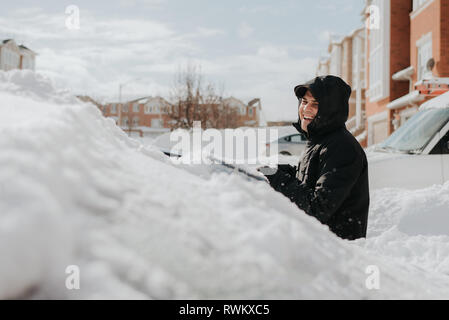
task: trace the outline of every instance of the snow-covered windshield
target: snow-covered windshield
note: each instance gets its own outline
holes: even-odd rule
[[[402,152],[415,152],[423,150],[433,137],[449,120],[449,108],[443,109],[429,109],[420,111],[411,118],[388,138],[384,142],[379,145],[380,148],[390,150]]]

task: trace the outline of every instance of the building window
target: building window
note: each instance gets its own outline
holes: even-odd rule
[[[353,41],[353,49],[352,56],[353,54],[352,69],[352,73],[353,85],[356,89],[360,84],[360,82],[364,80],[364,43],[364,39],[359,32],[354,38]]]
[[[112,105],[111,103],[111,112],[112,114],[116,114],[117,112],[117,104],[113,103]]]
[[[29,69],[33,70],[34,68],[33,57],[29,55],[25,54],[23,55],[22,56],[22,69]]]
[[[429,1],[430,0],[413,0],[413,11],[415,11],[422,7],[425,3]]]
[[[341,76],[341,62],[342,64],[341,58],[342,50],[341,45],[337,44],[333,44],[331,52],[330,69],[330,74],[333,75],[337,76]]]
[[[139,104],[137,103],[133,103],[133,112],[137,112],[135,113],[139,112]]]
[[[162,119],[152,119],[151,122],[151,127],[154,128],[161,128],[163,127],[163,123]]]
[[[144,113],[147,114],[159,114],[161,113],[162,107],[161,107],[157,105],[145,105],[144,109]]]
[[[370,50],[369,55],[369,90],[368,95],[371,101],[376,101],[388,96],[389,84],[389,6],[390,1],[381,0],[377,0],[372,3],[379,7],[380,18],[379,25],[379,29],[374,28],[369,30],[369,46]]]
[[[367,118],[368,126],[368,145],[376,144],[382,141],[388,137],[388,115],[387,111],[384,111]]]
[[[253,109],[251,106],[249,109],[249,115],[252,116],[253,114]]]
[[[132,125],[134,126],[138,126],[139,124],[139,118],[138,117],[134,117],[132,121]]]
[[[19,62],[20,58],[18,54],[14,52],[7,48],[2,48],[2,56],[3,64],[5,65],[5,69],[8,70],[9,70],[20,67],[19,66]]]
[[[123,112],[128,112],[128,104],[124,104],[123,107]]]
[[[424,35],[420,40],[417,41],[417,49],[418,53],[417,56],[418,61],[417,62],[418,67],[417,69],[418,81],[423,79],[424,75],[426,74],[427,68],[427,63],[432,57],[432,38],[431,33]]]

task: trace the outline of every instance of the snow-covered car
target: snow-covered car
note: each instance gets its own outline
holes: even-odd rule
[[[372,189],[388,187],[397,187],[411,189],[423,188],[435,184],[441,184],[449,180],[449,92],[428,101],[421,106],[415,115],[383,142],[375,146],[371,152],[367,152],[369,167],[370,186]]]
[[[307,140],[305,136],[299,133],[295,133],[291,134],[285,135],[276,140],[266,144],[267,154],[271,155],[272,151],[277,149],[279,154],[284,155],[297,155],[297,156],[301,155],[304,150],[306,146]]]

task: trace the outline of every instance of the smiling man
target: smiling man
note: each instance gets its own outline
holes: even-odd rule
[[[312,121],[315,117],[318,111],[318,103],[312,95],[310,91],[311,90],[307,90],[301,101],[299,105],[299,115],[301,126],[302,131],[307,132],[307,127]]]
[[[298,168],[280,164],[275,174],[266,176],[274,189],[284,194],[301,209],[321,222],[329,226],[330,230],[342,238],[352,240],[366,236],[369,202],[368,167],[365,152],[358,142],[345,126],[348,116],[349,108],[348,103],[352,88],[340,78],[333,76],[317,77],[306,84],[296,86],[294,90],[299,102],[299,121],[293,124],[299,132],[305,135],[308,140],[307,146],[300,161]]]

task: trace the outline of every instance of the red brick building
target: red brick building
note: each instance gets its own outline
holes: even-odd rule
[[[367,37],[366,64],[367,62],[366,73],[367,90],[366,93],[367,141],[364,142],[368,145],[380,142],[386,138],[392,131],[392,112],[387,109],[387,104],[396,99],[408,93],[408,87],[406,83],[395,81],[392,78],[393,74],[409,66],[410,60],[410,39],[409,35],[410,25],[410,20],[409,15],[412,8],[412,2],[409,0],[374,0],[367,1],[367,5],[371,6],[370,14],[375,16],[367,17],[377,21],[376,25],[366,29]]]
[[[104,105],[99,105],[95,103],[100,109],[105,117],[109,117],[115,120],[118,125],[125,131],[129,133],[133,132],[141,136],[149,134],[156,134],[166,132],[170,130],[172,120],[169,115],[172,105],[162,97],[153,97],[149,96],[124,103],[108,103]],[[253,99],[247,105],[237,98],[231,97],[222,100],[230,107],[237,109],[238,123],[242,126],[259,126],[261,122],[261,104],[260,99]],[[87,101],[85,97],[83,101]]]
[[[449,49],[449,0],[373,0],[367,2],[368,20],[378,20],[378,27],[367,24],[367,50],[366,54],[367,68],[367,83],[366,104],[367,126],[367,140],[363,142],[368,145],[381,142],[406,121],[417,111],[420,104],[429,99],[446,91],[449,83]]]
[[[104,116],[113,118],[116,122],[124,131],[137,133],[141,136],[148,133],[161,133],[169,131],[170,127],[170,119],[169,114],[171,106],[170,103],[161,97],[153,97],[149,96],[124,103],[108,103],[103,106],[102,109]]]
[[[351,86],[352,92],[349,101],[349,110],[348,119],[346,126],[350,132],[356,136],[363,132],[365,125],[365,61],[365,29],[362,27],[356,29],[346,36],[337,38],[331,38],[328,47],[328,57],[319,59],[316,75],[321,76],[329,74],[341,77]]]
[[[243,126],[251,126],[256,127],[262,124],[261,116],[261,104],[260,99],[257,98],[252,100],[247,104],[238,99],[233,97],[229,97],[222,100],[223,103],[232,108],[236,108],[237,110],[238,122]]]

